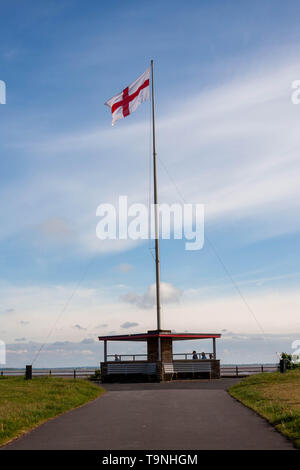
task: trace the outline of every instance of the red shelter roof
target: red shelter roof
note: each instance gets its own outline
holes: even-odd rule
[[[166,331],[151,331],[147,333],[136,334],[105,336],[98,336],[99,341],[145,341],[150,338],[159,338],[157,337],[166,338],[170,338],[174,341],[175,340],[188,340],[199,339],[216,338],[220,338],[222,334],[212,333],[173,333]]]

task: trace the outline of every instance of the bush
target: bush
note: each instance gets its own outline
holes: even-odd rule
[[[100,381],[101,379],[101,373],[100,369],[96,369],[94,374],[89,377],[90,380],[93,381]]]
[[[286,361],[286,369],[289,370],[295,369],[299,367],[300,365],[300,364],[293,362],[293,358],[291,354],[286,353],[282,352],[281,355],[281,359]]]

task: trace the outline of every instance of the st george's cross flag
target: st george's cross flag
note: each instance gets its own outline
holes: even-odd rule
[[[105,104],[111,108],[112,116],[112,126],[118,120],[123,118],[127,116],[136,110],[141,103],[150,99],[150,66],[143,74],[127,87],[120,93],[113,97],[108,100]]]

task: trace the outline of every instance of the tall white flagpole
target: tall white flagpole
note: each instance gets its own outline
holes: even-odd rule
[[[154,88],[154,67],[153,60],[151,60],[151,73],[152,95],[152,121],[153,143],[153,165],[154,187],[154,202],[155,224],[155,254],[156,276],[156,296],[157,318],[157,327],[158,333],[161,329],[161,316],[160,293],[160,269],[159,246],[159,231],[158,208],[158,202],[157,179],[157,169],[156,150],[155,127],[155,111]],[[160,341],[159,337],[159,360],[161,360]]]

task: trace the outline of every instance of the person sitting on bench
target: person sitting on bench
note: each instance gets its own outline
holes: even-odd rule
[[[192,356],[193,360],[197,360],[198,358],[198,356],[196,352],[197,351],[193,351]]]
[[[206,352],[202,352],[201,354],[201,358],[202,360],[206,360],[207,359],[205,353]]]

